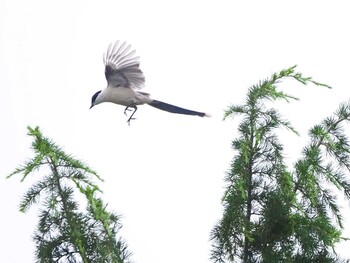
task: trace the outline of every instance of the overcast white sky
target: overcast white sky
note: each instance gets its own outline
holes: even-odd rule
[[[349,98],[349,80],[350,42],[348,36],[350,22],[347,1],[301,1],[249,1],[47,1],[1,0],[0,5],[0,76],[1,98],[0,109],[1,133],[0,198],[1,202],[0,233],[0,247],[1,263],[33,262],[34,245],[31,238],[38,214],[35,208],[25,215],[18,212],[18,204],[22,195],[34,179],[21,183],[15,178],[6,181],[4,177],[31,155],[30,140],[26,134],[26,125],[39,125],[44,133],[70,153],[83,160],[100,174],[106,181],[100,186],[104,191],[103,198],[115,212],[122,214],[123,236],[134,254],[133,261],[142,263],[209,262],[209,232],[221,215],[221,198],[224,184],[223,178],[233,156],[229,143],[236,136],[235,121],[222,121],[223,111],[229,104],[242,102],[249,86],[277,71],[298,63],[298,70],[318,81],[332,85],[332,90],[286,82],[286,89],[302,100],[288,104],[278,104],[284,114],[303,135],[299,138],[293,135],[286,136],[286,153],[291,162],[297,157],[306,139],[307,129],[335,110],[339,103]],[[127,40],[141,57],[141,67],[146,76],[146,92],[150,92],[153,98],[191,109],[208,112],[214,116],[210,119],[170,114],[147,106],[141,106],[136,114],[137,120],[128,126],[121,106],[102,104],[88,111],[92,94],[106,86],[102,56],[109,43],[118,39]],[[343,243],[338,248],[340,255],[350,257],[349,244]],[[349,205],[340,199],[345,214],[349,217]],[[350,237],[349,222],[344,233]]]

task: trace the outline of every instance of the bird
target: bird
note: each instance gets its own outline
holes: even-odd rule
[[[109,102],[124,106],[125,106],[124,113],[127,117],[127,111],[133,111],[127,120],[128,125],[130,125],[130,121],[135,119],[134,116],[138,108],[137,106],[146,104],[158,109],[172,113],[182,114],[203,117],[210,117],[210,115],[206,113],[187,109],[167,103],[158,100],[152,99],[149,93],[140,91],[145,85],[145,77],[139,66],[140,64],[140,57],[135,55],[136,51],[132,49],[131,45],[124,41],[124,42],[119,40],[110,44],[106,52],[103,56],[103,60],[105,67],[105,75],[107,82],[107,88],[98,91],[92,96],[90,109],[97,105],[105,102]]]

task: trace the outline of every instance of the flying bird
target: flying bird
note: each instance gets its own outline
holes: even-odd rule
[[[205,113],[191,110],[180,107],[157,100],[151,98],[149,93],[139,91],[145,86],[145,78],[143,73],[139,67],[139,57],[135,55],[135,50],[131,49],[131,46],[125,42],[118,41],[113,44],[110,44],[103,58],[105,66],[105,76],[107,80],[107,86],[105,89],[98,91],[92,96],[90,109],[94,106],[104,102],[109,102],[125,106],[124,114],[127,115],[127,111],[133,111],[127,121],[129,125],[131,120],[135,119],[133,117],[138,108],[137,107],[138,105],[147,104],[158,109],[173,113],[197,116],[204,117],[209,115]]]

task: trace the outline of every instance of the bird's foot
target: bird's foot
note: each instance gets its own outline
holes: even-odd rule
[[[130,127],[130,124],[131,120],[135,120],[137,118],[130,117],[127,121],[127,122]]]
[[[130,127],[130,121],[135,119],[137,118],[133,118],[134,115],[137,110],[137,107],[135,106],[131,106],[134,110],[131,115],[128,119],[127,122]],[[126,116],[126,111],[129,110],[129,107],[126,107],[124,111],[124,112]]]

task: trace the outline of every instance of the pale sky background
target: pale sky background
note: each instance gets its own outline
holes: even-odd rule
[[[24,183],[19,183],[19,178],[4,179],[14,168],[32,155],[30,148],[31,139],[26,134],[26,125],[39,125],[45,135],[51,138],[67,152],[84,161],[106,180],[100,185],[104,192],[103,199],[109,203],[109,209],[123,215],[121,234],[134,254],[132,259],[139,263],[209,262],[210,245],[209,233],[221,214],[220,200],[224,185],[223,178],[234,155],[230,147],[231,140],[235,138],[237,121],[222,121],[223,111],[228,105],[242,103],[248,87],[284,68],[298,64],[297,71],[332,86],[332,91],[310,85],[306,87],[291,81],[284,82],[287,91],[299,97],[300,101],[287,104],[278,103],[279,108],[301,133],[301,137],[283,133],[286,153],[291,163],[297,158],[306,141],[308,128],[333,112],[341,102],[349,99],[349,74],[350,48],[349,33],[350,19],[347,1],[155,1],[47,1],[1,0],[0,5],[0,77],[1,99],[0,108],[1,134],[0,197],[1,207],[0,228],[0,261],[8,263],[33,262],[34,243],[31,238],[37,222],[37,207],[22,215],[17,209],[21,197],[35,177]],[[91,95],[106,86],[102,56],[109,43],[119,39],[128,41],[141,57],[141,68],[146,76],[146,92],[150,92],[153,98],[191,109],[211,113],[212,119],[171,114],[146,106],[140,106],[134,121],[128,126],[121,106],[106,103],[89,110]],[[350,257],[349,243],[343,242],[337,249],[341,256]],[[341,197],[339,201],[344,209],[344,215],[349,218],[349,205]],[[349,219],[343,234],[350,238]]]

